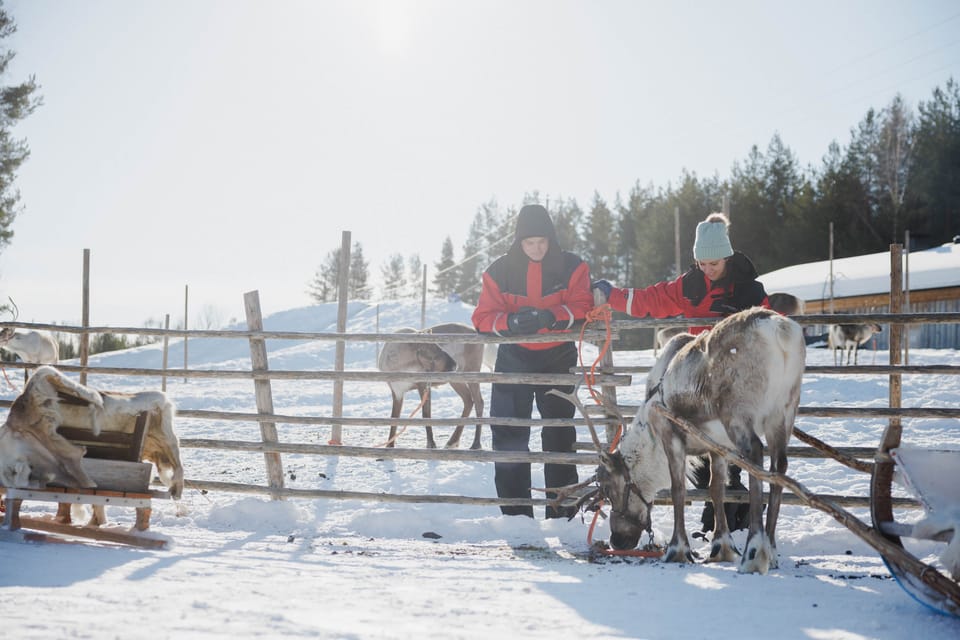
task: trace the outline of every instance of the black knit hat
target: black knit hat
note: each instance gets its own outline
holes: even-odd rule
[[[554,226],[547,211],[542,205],[536,204],[524,205],[518,214],[515,239],[518,241],[531,237],[545,237],[552,241],[556,241],[556,234]]]

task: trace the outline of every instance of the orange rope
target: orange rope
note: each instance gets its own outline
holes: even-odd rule
[[[611,342],[611,332],[612,310],[609,304],[603,304],[588,312],[580,333],[579,351],[580,367],[585,369],[584,376],[588,391],[595,402],[602,405],[602,394],[595,389],[596,375],[597,368],[609,350]],[[583,347],[585,330],[590,323],[604,321],[605,329],[605,338],[596,358],[587,373],[583,358]],[[606,556],[627,556],[649,558],[658,558],[662,556],[662,551],[641,549],[617,550],[606,548],[598,548],[594,551]],[[588,546],[593,548],[593,533],[603,505],[602,498],[598,503],[588,530],[587,539]],[[615,451],[623,434],[623,425],[619,424],[609,451]]]
[[[0,367],[0,369],[2,369],[4,377],[7,383],[12,390],[18,390],[18,386],[17,388],[10,380],[6,371],[5,367]]]
[[[421,410],[429,396],[432,388],[428,385],[426,392],[417,407],[412,410],[408,416],[408,418],[412,418]],[[393,438],[389,439],[385,442],[375,446],[380,447],[387,447],[395,442],[407,429],[407,425],[403,425]]]

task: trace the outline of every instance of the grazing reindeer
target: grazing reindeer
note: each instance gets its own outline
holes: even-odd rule
[[[733,447],[754,464],[762,466],[764,438],[771,454],[770,471],[785,473],[787,468],[786,448],[796,415],[805,360],[805,344],[799,324],[768,309],[755,307],[729,316],[708,332],[696,336],[681,334],[669,342],[647,377],[647,398],[615,453],[600,451],[601,465],[597,472],[600,489],[612,506],[610,543],[616,550],[636,547],[642,532],[651,530],[651,507],[658,491],[670,486],[674,512],[674,529],[664,560],[670,562],[693,561],[684,521],[686,458],[708,452],[706,448],[685,437],[661,411],[666,411],[689,422],[720,443]],[[746,548],[737,570],[746,573],[764,573],[777,566],[775,534],[782,489],[772,485],[764,530],[761,480],[750,476],[750,522]],[[733,561],[737,555],[723,511],[718,508],[709,561]],[[727,475],[727,459],[710,452],[710,497],[714,504],[723,504]]]
[[[385,344],[379,356],[378,367],[381,372],[391,372],[404,371],[425,373],[459,371],[471,372],[480,370],[484,360],[485,345],[481,343],[455,343],[437,344],[413,342],[390,342]],[[422,403],[422,414],[424,418],[431,418],[430,383],[397,381],[389,383],[393,400],[391,418],[399,418],[402,409],[404,393],[416,388]],[[464,404],[461,418],[467,418],[475,407],[477,419],[482,416],[484,404],[478,383],[449,382]],[[447,323],[430,327],[426,332],[440,334],[477,334],[473,327],[459,323]],[[449,448],[458,446],[465,423],[459,422],[445,446]],[[471,449],[480,449],[481,425],[477,424]],[[432,427],[426,426],[427,448],[436,448]],[[396,424],[390,426],[388,446],[393,447],[396,435]],[[415,329],[403,328],[396,333],[418,333]],[[437,388],[445,383],[433,383]]]
[[[843,364],[849,365],[851,351],[856,366],[859,347],[867,342],[874,334],[883,331],[878,324],[836,324],[830,326],[828,334],[828,347],[833,350],[834,358],[834,364],[837,365],[837,350],[843,350],[840,359]],[[843,362],[844,353],[847,361]]]
[[[17,355],[24,363],[47,364],[56,364],[59,359],[59,350],[58,343],[49,332],[35,330],[19,332],[10,327],[5,327],[0,332],[0,347]],[[16,321],[20,312],[12,298],[8,298],[12,306],[12,321]],[[27,370],[24,370],[24,377],[27,378]]]

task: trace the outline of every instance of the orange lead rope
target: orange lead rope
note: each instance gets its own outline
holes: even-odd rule
[[[581,328],[579,346],[579,356],[581,368],[585,370],[584,376],[588,391],[595,402],[602,405],[602,394],[595,389],[596,370],[610,348],[612,311],[610,305],[605,303],[589,311]],[[587,542],[591,551],[606,556],[627,556],[649,558],[660,558],[664,553],[660,550],[639,549],[617,550],[599,546],[595,547],[592,539],[595,527],[603,506],[603,500],[598,502],[587,535]],[[605,338],[596,358],[587,373],[583,358],[583,347],[585,330],[590,323],[604,321],[605,329]],[[610,446],[610,452],[615,451],[623,434],[623,425],[619,424],[614,439]]]

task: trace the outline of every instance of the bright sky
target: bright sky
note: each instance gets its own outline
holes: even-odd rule
[[[960,81],[960,7],[955,0],[756,2],[389,1],[115,0],[5,0],[20,31],[7,43],[17,54],[4,85],[36,75],[45,104],[16,129],[33,151],[18,177],[24,211],[15,223],[13,243],[0,255],[0,294],[16,299],[23,321],[77,323],[81,317],[82,249],[91,249],[91,323],[134,327],[169,314],[174,325],[183,319],[185,286],[189,285],[191,327],[201,314],[221,322],[243,317],[242,294],[257,288],[265,312],[309,304],[306,287],[327,252],[339,246],[343,229],[362,245],[374,276],[391,253],[418,254],[432,269],[449,234],[458,252],[474,214],[484,201],[517,208],[526,192],[576,200],[587,210],[596,191],[611,204],[638,182],[663,187],[687,169],[702,176],[729,175],[731,165],[778,132],[803,164],[818,165],[832,139],[844,144],[869,107],[883,108],[899,91],[913,108],[952,76]]]

